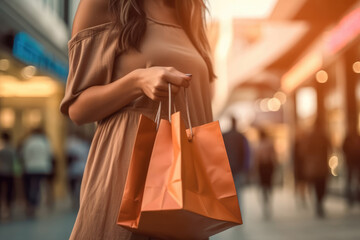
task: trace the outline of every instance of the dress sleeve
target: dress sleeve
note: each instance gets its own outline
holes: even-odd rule
[[[69,116],[68,111],[69,107],[84,90],[92,86],[109,84],[112,80],[112,75],[114,62],[116,53],[117,41],[117,35],[113,29],[111,23],[106,23],[94,27],[88,28],[79,32],[68,42],[69,58],[69,72],[66,85],[65,94],[60,105],[60,110],[63,114]]]

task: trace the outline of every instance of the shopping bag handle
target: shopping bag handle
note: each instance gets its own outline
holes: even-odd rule
[[[161,113],[161,109],[162,105],[161,107],[162,102],[160,100],[159,105],[156,116],[154,121],[155,121],[157,128],[156,126],[156,130],[158,130],[160,122],[161,116],[160,118]]]
[[[189,106],[188,99],[188,95],[187,90],[188,89],[184,88],[185,106],[186,106],[187,118],[190,131],[190,136],[189,140],[191,141],[193,137],[193,133],[191,121],[190,116]],[[171,109],[172,102],[171,87],[171,83],[168,83],[169,98],[168,107],[169,122],[171,123]],[[161,106],[161,102],[159,105],[159,109]]]
[[[159,101],[159,104],[156,116],[155,117],[154,121],[156,124],[157,125],[156,130],[158,129],[160,123],[161,115],[162,101]],[[176,107],[174,104],[174,110],[176,113]]]
[[[155,122],[157,126],[156,131],[158,128],[160,123],[161,115],[162,101],[159,101],[159,104],[156,116],[155,117],[154,122]],[[176,107],[174,104],[174,110],[176,113]]]

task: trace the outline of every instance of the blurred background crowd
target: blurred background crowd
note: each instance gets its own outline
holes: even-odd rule
[[[222,129],[243,215],[244,225],[224,232],[212,239],[327,239],[360,239],[360,110],[360,0],[209,0],[208,32],[217,78],[213,98],[214,119],[219,120]],[[81,179],[92,137],[96,128],[95,124],[77,126],[59,113],[59,105],[64,93],[68,69],[67,48],[72,22],[79,0],[1,0],[0,5],[0,234],[0,239],[48,239],[67,239],[75,219],[79,198]]]

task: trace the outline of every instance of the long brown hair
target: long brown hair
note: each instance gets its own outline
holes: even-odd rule
[[[146,14],[144,10],[144,0],[109,0],[109,8],[115,25],[114,26],[120,30],[118,46],[120,52],[133,48],[140,51],[140,46],[146,30]],[[215,75],[210,56],[210,48],[205,29],[205,16],[207,9],[204,0],[171,0],[171,5],[174,6],[179,23],[182,27],[191,41],[206,63],[208,68],[209,76],[210,80],[214,79]]]

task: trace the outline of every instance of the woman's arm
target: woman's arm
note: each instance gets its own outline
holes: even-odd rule
[[[180,87],[188,87],[191,78],[173,68],[161,67],[151,67],[153,68],[138,69],[111,83],[106,85],[93,86],[85,89],[69,107],[69,116],[72,121],[79,125],[100,120],[121,109],[135,99],[143,94],[147,95],[150,99],[158,101],[168,96],[168,88],[167,83],[172,83],[172,91],[175,95]],[[84,29],[110,21],[108,7],[108,1],[100,0],[81,0],[75,16],[72,32],[72,36]]]
[[[147,95],[151,100],[158,101],[165,99],[168,95],[168,83],[172,83],[172,92],[174,95],[178,93],[180,87],[188,87],[192,78],[184,74],[171,67],[150,67],[152,68],[141,69],[137,69],[124,76],[124,77],[107,85],[95,86],[89,88],[83,91],[75,101],[69,106],[69,116],[72,121],[79,125],[100,120],[119,110],[135,99],[143,94]]]
[[[133,73],[131,73],[119,80],[106,85],[100,86],[93,86],[89,88],[82,92],[79,96],[69,107],[69,116],[72,121],[78,125],[80,125],[91,122],[97,121],[102,119],[124,106],[131,101],[141,95],[141,89],[136,85],[136,75]]]

